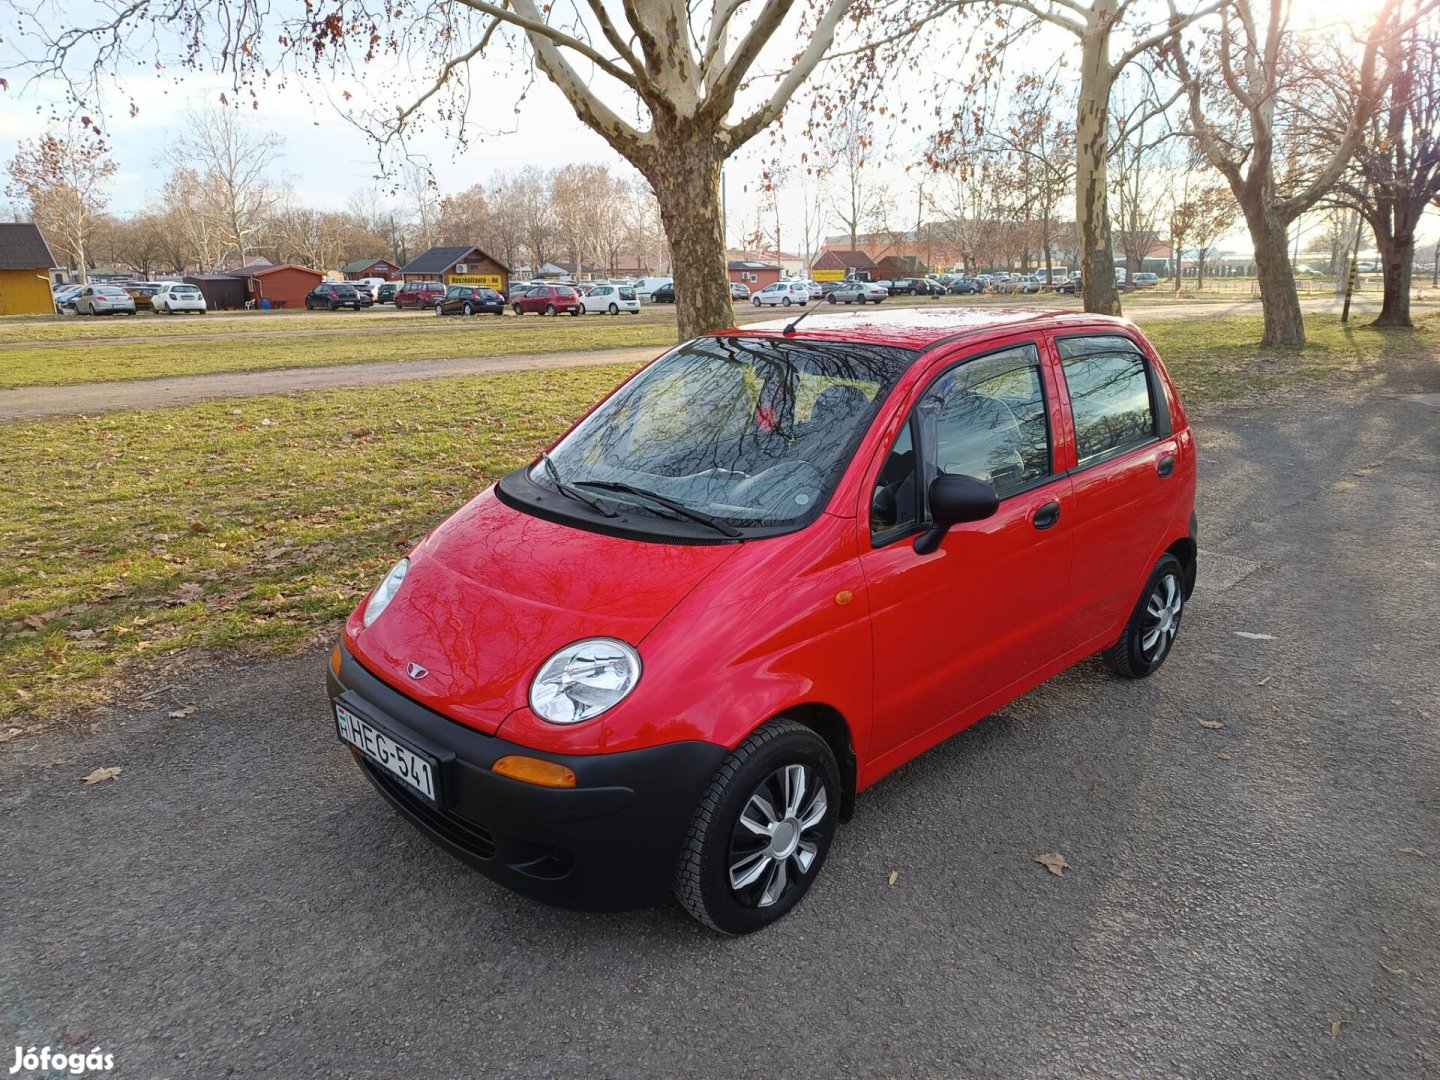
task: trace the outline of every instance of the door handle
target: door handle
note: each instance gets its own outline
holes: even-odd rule
[[[1159,458],[1156,464],[1156,468],[1157,472],[1160,477],[1167,477],[1173,473],[1175,465],[1175,455],[1172,453],[1166,453]]]
[[[1035,528],[1041,530],[1047,529],[1055,525],[1059,521],[1061,507],[1058,500],[1053,500],[1035,509],[1032,515],[1032,523]]]

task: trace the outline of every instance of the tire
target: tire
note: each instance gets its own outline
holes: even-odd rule
[[[1179,629],[1185,601],[1184,573],[1180,563],[1173,555],[1166,554],[1158,561],[1143,590],[1135,608],[1117,642],[1101,654],[1106,665],[1116,676],[1131,679],[1145,678],[1158,670],[1170,653]]]
[[[523,315],[522,310],[519,304],[515,304],[513,307],[514,314],[517,316]]]
[[[792,306],[792,301],[788,295],[783,298],[782,303],[784,307],[788,307]]]
[[[618,305],[612,302],[609,305],[607,309],[610,315],[614,316],[619,314],[619,310]]]
[[[752,299],[753,306],[758,309],[762,306],[760,298],[757,296]]]
[[[163,313],[169,315],[173,315],[174,313],[167,301],[163,308]]]
[[[472,316],[474,312],[472,305],[468,302],[463,305],[462,312],[464,316]]]
[[[828,296],[828,302],[832,304],[836,303],[835,297],[833,293]],[[847,299],[846,303],[848,304],[849,302]]]
[[[725,760],[696,807],[677,864],[674,891],[682,906],[699,921],[726,934],[747,934],[775,922],[800,902],[823,867],[837,825],[841,791],[839,771],[831,747],[812,730],[783,716],[758,728]],[[799,775],[805,788],[792,798],[788,783]],[[740,878],[752,877],[738,888],[734,883],[738,866]],[[770,855],[778,842],[785,848],[783,856]],[[764,842],[759,839],[762,828],[770,834]],[[751,825],[742,826],[742,814]]]
[[[545,314],[552,317],[557,315],[557,309],[552,303],[545,308]]]
[[[329,303],[329,310],[333,312],[339,310],[340,304],[336,301],[332,299]]]
[[[443,316],[443,308],[442,304],[438,303],[435,306],[435,312],[436,316]]]

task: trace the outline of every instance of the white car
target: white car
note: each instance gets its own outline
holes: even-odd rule
[[[599,283],[581,296],[581,306],[584,313],[606,313],[614,315],[624,312],[636,315],[640,314],[640,303],[634,287],[604,283]]]
[[[152,310],[159,314],[175,314],[183,312],[206,313],[207,307],[205,299],[199,288],[192,284],[181,282],[166,282],[151,299]]]
[[[804,281],[792,280],[773,283],[752,296],[752,303],[754,307],[805,305],[811,301],[810,290]]]
[[[640,279],[633,285],[638,299],[642,301],[648,301],[654,291],[664,285],[673,284],[673,277],[665,276],[648,276]]]
[[[861,281],[844,281],[828,294],[828,302],[833,303],[880,303],[888,297],[888,289],[876,283]]]
[[[809,279],[797,277],[796,278],[787,279],[792,282],[796,282],[805,286],[810,300],[819,300],[824,293],[819,283]]]

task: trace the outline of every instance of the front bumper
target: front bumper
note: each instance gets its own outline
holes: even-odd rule
[[[394,808],[433,842],[498,883],[534,899],[577,910],[613,911],[652,906],[670,891],[680,847],[702,793],[728,752],[724,746],[698,741],[677,742],[640,750],[598,755],[560,755],[540,752],[466,727],[411,700],[371,674],[342,646],[339,676],[327,668],[328,692],[377,728],[438,760],[439,804],[434,806],[355,751],[360,769]],[[492,772],[494,761],[508,754],[523,754],[559,762],[575,771],[578,786],[571,789],[548,788],[511,779]]]

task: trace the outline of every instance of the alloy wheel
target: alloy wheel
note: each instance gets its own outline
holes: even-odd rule
[[[729,884],[737,900],[748,907],[770,907],[799,886],[819,853],[816,833],[824,825],[829,803],[825,786],[817,772],[804,764],[788,764],[770,774],[751,794],[739,816],[732,833],[727,861]]]
[[[1165,654],[1177,633],[1184,603],[1183,589],[1176,575],[1168,572],[1157,580],[1146,603],[1146,617],[1140,643],[1142,654],[1147,662],[1155,663]]]

